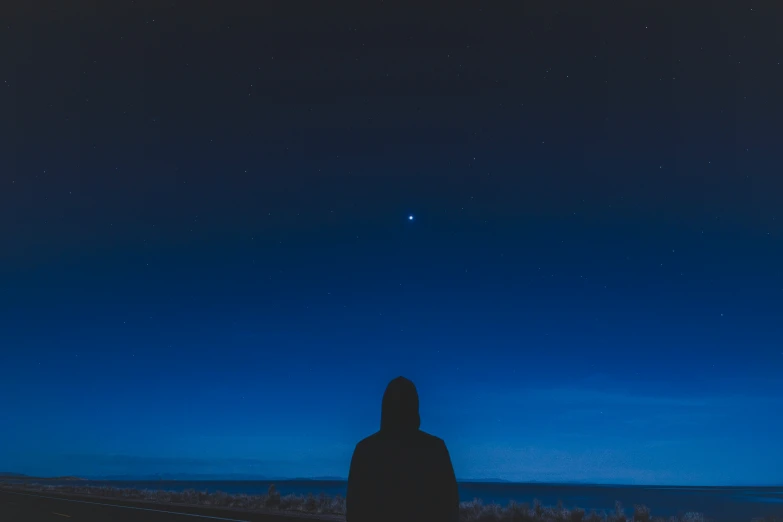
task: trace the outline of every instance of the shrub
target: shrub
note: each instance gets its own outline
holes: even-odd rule
[[[270,484],[267,493],[264,503],[265,507],[270,508],[279,508],[281,500],[280,493],[276,489],[274,484]]]
[[[633,518],[633,522],[651,522],[651,514],[649,509],[645,506],[640,505],[636,505],[634,508]]]
[[[309,513],[313,513],[317,511],[318,504],[315,498],[312,493],[308,493],[303,504],[304,510]]]
[[[210,506],[260,511],[269,509],[327,515],[345,515],[345,499],[340,496],[331,497],[323,493],[316,495],[281,495],[274,484],[270,485],[267,492],[262,495],[234,494],[192,490],[174,491],[122,488],[104,486],[76,485],[57,486],[35,483],[22,486],[27,489],[113,498],[132,499],[152,502]],[[495,503],[485,504],[479,499],[460,503],[460,522],[625,522],[629,520],[619,502],[615,506],[615,510],[611,514],[592,512],[587,516],[584,509],[563,507],[560,501],[555,507],[544,507],[538,500],[534,500],[532,507],[525,503],[509,502],[505,507]],[[702,514],[691,512],[667,518],[661,517],[652,518],[648,507],[636,505],[633,513],[632,522],[708,522]],[[0,484],[1,488],[18,488],[21,484]],[[783,522],[772,518],[752,522]]]
[[[628,522],[623,508],[620,502],[616,500],[615,505],[615,511],[609,516],[608,520],[611,522]]]

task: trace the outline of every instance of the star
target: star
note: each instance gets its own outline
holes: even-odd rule
[[[414,220],[414,216],[413,215],[409,215],[408,218],[409,221],[413,221]]]

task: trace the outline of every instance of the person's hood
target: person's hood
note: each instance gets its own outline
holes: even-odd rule
[[[420,428],[419,400],[416,388],[413,382],[403,377],[397,377],[390,382],[385,391],[382,402],[381,423],[381,430],[388,432],[392,431],[396,432],[415,431]]]

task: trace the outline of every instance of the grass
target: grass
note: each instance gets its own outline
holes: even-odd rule
[[[252,495],[190,490],[174,491],[109,487],[105,486],[72,485],[56,486],[33,483],[24,485],[24,488],[68,494],[80,494],[128,500],[136,500],[160,503],[205,506],[267,512],[271,510],[320,515],[342,516],[345,512],[345,500],[342,496],[312,495],[281,495],[272,484],[266,494]],[[566,508],[559,504],[553,507],[542,506],[537,500],[532,504],[511,502],[504,506],[496,504],[484,504],[480,499],[460,503],[460,522],[710,522],[700,513],[686,513],[671,517],[653,517],[648,507],[636,506],[631,510],[625,510],[618,502],[612,512],[587,512],[579,508]],[[783,522],[775,519],[750,521],[753,522]],[[5,484],[4,487],[19,487],[19,485]]]

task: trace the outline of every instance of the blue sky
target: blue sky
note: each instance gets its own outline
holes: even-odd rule
[[[456,7],[447,14],[390,7],[383,19],[345,11],[241,13],[119,1],[84,17],[65,6],[44,15],[24,7],[0,35],[24,65],[0,68],[3,92],[14,111],[7,139],[15,152],[0,157],[0,469],[25,473],[86,475],[177,473],[345,476],[354,443],[378,428],[381,393],[390,379],[404,374],[420,387],[423,428],[445,439],[460,478],[672,484],[783,484],[781,402],[783,354],[783,165],[780,157],[783,75],[774,16],[738,5],[677,12],[633,5],[602,12],[585,5],[562,10],[548,4],[530,6],[521,17],[497,7]]]

